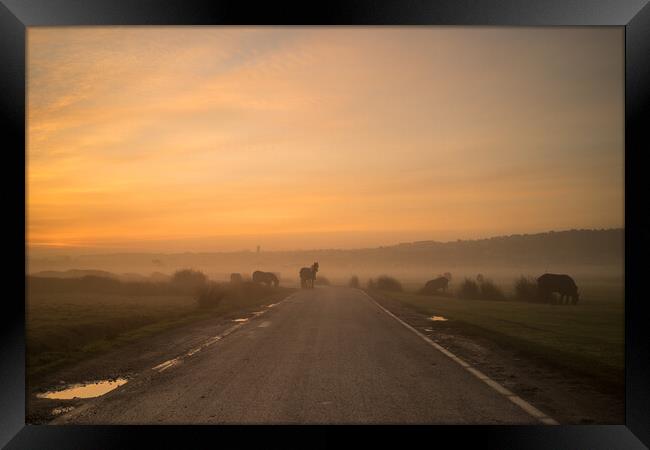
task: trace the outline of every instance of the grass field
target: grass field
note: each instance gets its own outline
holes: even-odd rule
[[[427,315],[440,315],[465,326],[468,332],[485,336],[493,340],[549,362],[585,373],[610,383],[619,384],[624,382],[624,307],[622,288],[610,286],[605,290],[599,284],[583,288],[584,296],[578,306],[564,306],[503,301],[462,300],[452,297],[426,296],[410,293],[383,293]]]
[[[263,304],[273,295],[287,294],[292,290],[283,288],[273,290],[261,288],[248,292],[238,292],[225,298],[217,308],[207,310],[197,308],[196,300],[191,295],[124,295],[101,293],[63,292],[32,292],[28,294],[26,315],[27,341],[27,376],[36,377],[66,365],[72,364],[116,347],[190,322],[226,314],[238,310]]]

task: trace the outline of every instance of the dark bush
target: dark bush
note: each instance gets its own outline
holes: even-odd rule
[[[515,280],[514,285],[515,299],[519,301],[530,302],[539,302],[540,298],[537,285],[536,280],[522,276]]]
[[[348,286],[354,288],[359,288],[360,286],[360,284],[358,276],[355,275],[351,277],[348,283]]]
[[[403,291],[401,283],[396,279],[386,275],[381,275],[383,276],[377,277],[376,288],[382,290],[399,292]]]
[[[488,279],[484,279],[484,281],[479,285],[480,289],[481,299],[486,300],[497,301],[501,301],[506,299],[504,294],[500,288],[492,281]]]
[[[188,269],[184,269],[175,272],[172,277],[171,284],[185,292],[195,293],[200,289],[204,287],[208,280],[206,275],[199,271]]]
[[[230,278],[230,282],[233,283],[239,283],[243,282],[243,278],[241,273],[231,273]]]
[[[211,283],[207,283],[202,286],[198,288],[197,299],[198,306],[201,308],[214,308],[218,306],[226,295],[227,291],[220,285],[216,283],[212,282]]]
[[[464,299],[478,299],[480,296],[479,286],[478,283],[466,277],[465,279],[460,285],[457,292],[457,297]]]

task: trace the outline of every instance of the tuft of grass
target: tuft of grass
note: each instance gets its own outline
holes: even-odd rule
[[[479,286],[478,283],[468,278],[465,278],[459,287],[457,292],[457,296],[462,299],[478,299],[480,296]]]
[[[533,279],[522,275],[514,281],[514,296],[516,300],[526,302],[538,302],[541,300],[540,298],[536,281]]]
[[[199,308],[214,308],[218,306],[222,301],[228,292],[220,285],[214,282],[210,282],[199,288],[197,295],[197,301]]]
[[[382,275],[377,278],[376,284],[376,288],[381,290],[397,292],[402,292],[403,290],[402,284],[396,279],[387,275]]]
[[[190,269],[184,269],[175,272],[172,276],[171,283],[173,285],[188,293],[194,294],[202,290],[208,282],[207,276],[202,272]]]
[[[491,280],[486,279],[479,285],[480,289],[480,297],[482,300],[497,301],[502,301],[507,300],[502,290]]]
[[[478,282],[466,277],[459,287],[457,293],[457,297],[461,299],[474,300],[503,301],[507,299],[502,290],[491,280],[481,276],[477,278]]]

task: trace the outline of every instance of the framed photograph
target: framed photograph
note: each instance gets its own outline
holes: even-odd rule
[[[643,114],[649,101],[650,8],[645,0],[549,2],[367,1],[296,5],[167,0],[148,2],[0,0],[1,107],[7,131],[5,174],[8,279],[14,288],[3,302],[0,443],[8,448],[118,448],[148,446],[334,446],[360,437],[365,446],[441,443],[479,448],[640,449],[650,446],[649,343],[643,283],[648,232],[644,153],[650,132]]]

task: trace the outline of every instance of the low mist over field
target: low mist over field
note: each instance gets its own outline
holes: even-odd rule
[[[259,269],[278,273],[284,283],[297,282],[298,270],[313,261],[319,261],[322,274],[331,280],[346,279],[353,274],[364,278],[386,273],[402,278],[407,281],[426,279],[447,271],[452,272],[455,278],[462,276],[474,276],[479,272],[498,280],[522,274],[538,275],[544,272],[571,273],[578,277],[622,278],[624,255],[624,229],[605,230],[577,230],[520,235],[503,236],[479,240],[462,240],[447,242],[422,241],[375,248],[351,249],[327,249],[292,251],[254,251],[199,253],[190,252],[182,253],[59,254],[33,256],[28,259],[29,274],[46,271],[66,271],[71,269],[100,270],[121,274],[127,279],[142,276],[160,278],[182,268],[189,267],[201,270],[214,279],[226,279],[232,271],[247,274]],[[41,273],[46,276],[76,276],[72,274]]]
[[[489,27],[74,27],[30,27],[27,31],[26,268],[26,422],[61,424],[546,424],[624,424],[624,226],[624,30],[619,27],[557,28]]]

